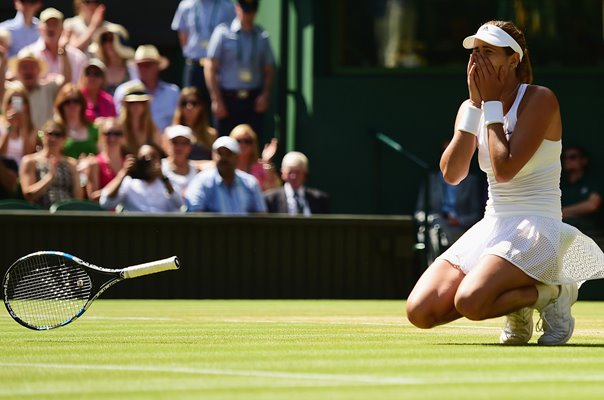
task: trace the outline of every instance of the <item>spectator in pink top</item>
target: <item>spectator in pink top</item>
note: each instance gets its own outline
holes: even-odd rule
[[[87,103],[86,110],[86,116],[89,121],[94,122],[96,118],[102,117],[104,118],[117,116],[113,97],[108,92],[103,89],[105,81],[105,74],[106,68],[103,62],[97,59],[90,59],[85,65],[80,78],[79,87],[85,98]]]

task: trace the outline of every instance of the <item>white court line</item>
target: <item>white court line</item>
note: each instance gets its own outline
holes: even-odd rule
[[[174,367],[160,366],[142,366],[136,365],[126,366],[122,365],[60,364],[33,363],[0,362],[0,367],[50,369],[61,369],[109,371],[151,372],[200,375],[231,376],[251,378],[262,378],[278,380],[289,380],[318,381],[355,385],[422,385],[457,384],[488,384],[511,383],[578,382],[603,382],[604,374],[569,374],[568,371],[557,374],[547,373],[542,374],[537,372],[512,375],[507,373],[496,376],[476,376],[472,377],[446,376],[435,376],[427,378],[397,376],[351,375],[337,374],[303,373],[257,370],[240,370]]]

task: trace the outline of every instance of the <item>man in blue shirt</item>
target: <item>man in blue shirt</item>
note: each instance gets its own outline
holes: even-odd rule
[[[249,124],[258,135],[262,137],[264,115],[268,108],[274,73],[274,57],[270,46],[268,33],[260,27],[254,24],[257,12],[259,0],[239,0],[235,6],[236,17],[230,25],[222,24],[217,27],[211,37],[208,49],[208,61],[205,69],[206,81],[212,99],[212,111],[217,120],[217,128],[220,136],[228,135],[234,127],[240,124]]]
[[[42,0],[14,0],[14,6],[17,11],[16,16],[12,19],[7,20],[0,23],[0,27],[9,31],[12,37],[12,42],[8,52],[9,57],[15,56],[21,49],[37,41],[39,37],[39,20],[35,16],[42,7]]]
[[[180,90],[177,85],[160,80],[160,72],[169,66],[169,62],[167,58],[161,56],[157,48],[152,45],[140,45],[135,52],[134,58],[139,74],[139,79],[126,82],[117,87],[114,96],[114,100],[118,114],[120,110],[122,101],[126,90],[134,83],[138,83],[142,82],[147,93],[152,96],[151,105],[151,109],[153,121],[162,133],[167,126],[172,124],[173,115],[177,107],[180,94]]]
[[[188,211],[212,212],[235,215],[244,215],[250,213],[266,212],[266,207],[258,182],[254,176],[236,169],[240,150],[238,142],[233,138],[224,136],[217,139],[213,145],[213,158],[216,163],[216,167],[202,171],[194,177],[189,185],[185,194],[185,201]]]
[[[207,51],[211,35],[215,28],[222,23],[230,24],[235,17],[235,10],[231,0],[181,0],[173,19],[171,27],[173,31],[177,31],[185,62],[183,74],[183,87],[196,86],[200,91],[208,108],[210,105],[210,96],[205,83],[204,66],[207,56]]]

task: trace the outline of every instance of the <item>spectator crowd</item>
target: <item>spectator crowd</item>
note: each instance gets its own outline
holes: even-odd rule
[[[107,210],[155,212],[187,211],[244,214],[269,211],[305,215],[329,212],[328,196],[318,190],[303,188],[309,163],[303,153],[294,157],[299,164],[286,167],[280,175],[273,163],[280,143],[274,138],[261,148],[258,137],[264,137],[264,117],[269,105],[274,72],[274,59],[268,33],[255,22],[260,0],[181,0],[170,24],[184,56],[183,86],[162,80],[160,75],[171,63],[152,43],[130,48],[128,27],[105,20],[107,5],[101,0],[74,0],[74,10],[59,10],[45,5],[43,0],[14,0],[16,16],[0,24],[0,199],[17,198],[47,209],[56,203],[72,200],[94,201]],[[288,207],[272,207],[275,191],[279,191]],[[294,185],[290,184],[291,168],[299,169]],[[317,193],[322,200],[320,206],[313,210]]]

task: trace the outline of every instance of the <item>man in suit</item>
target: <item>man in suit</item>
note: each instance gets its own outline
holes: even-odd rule
[[[281,171],[281,176],[284,183],[283,187],[277,188],[266,192],[264,195],[269,213],[285,213],[291,215],[300,215],[309,216],[315,214],[325,214],[330,213],[329,196],[325,193],[319,190],[305,187],[304,184],[308,175],[308,160],[306,156],[300,152],[293,151],[286,154],[282,160]]]

